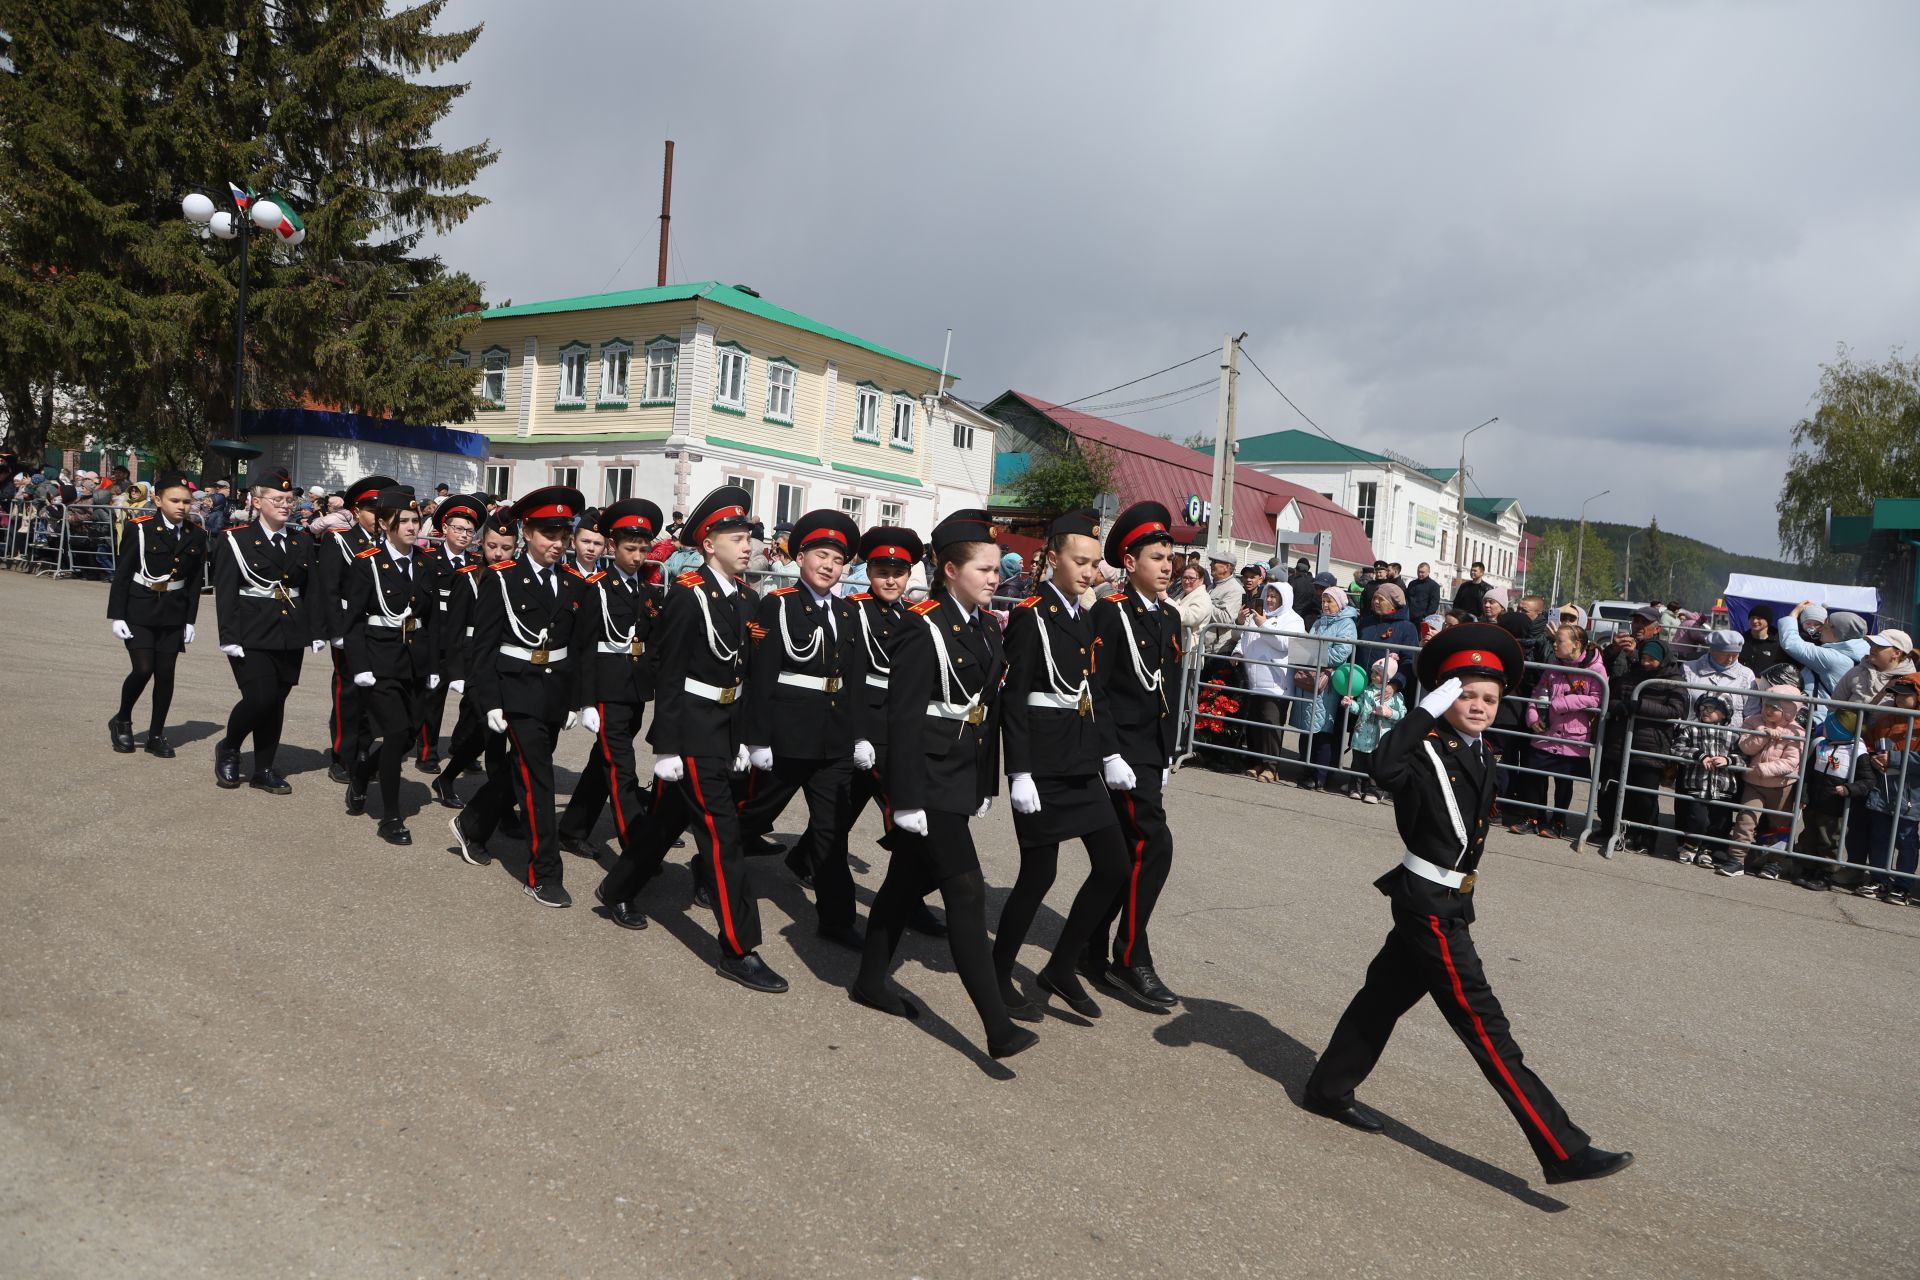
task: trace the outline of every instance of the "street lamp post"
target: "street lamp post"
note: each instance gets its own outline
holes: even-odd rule
[[[1581,576],[1584,547],[1584,538],[1586,526],[1586,512],[1588,504],[1600,497],[1610,495],[1610,489],[1592,495],[1582,502],[1579,533],[1577,543],[1575,571],[1572,582],[1573,597],[1577,603],[1581,585]]]
[[[1635,530],[1630,532],[1626,539],[1623,563],[1623,572],[1621,593],[1623,598],[1631,599],[1630,584],[1631,552],[1631,545],[1633,538],[1642,530]]]
[[[236,212],[217,209],[213,199],[201,192],[190,192],[181,202],[183,216],[194,225],[205,227],[213,237],[223,240],[238,240],[239,275],[236,301],[234,379],[231,438],[237,441],[243,439],[242,412],[246,396],[245,351],[249,259],[251,238],[255,232],[268,234],[293,247],[305,241],[305,227],[290,207],[228,184]]]
[[[1458,480],[1459,488],[1458,521],[1456,533],[1456,585],[1467,575],[1469,562],[1466,552],[1467,513],[1466,508],[1467,464],[1467,438],[1479,430],[1500,420],[1494,416],[1463,433],[1460,455]]]

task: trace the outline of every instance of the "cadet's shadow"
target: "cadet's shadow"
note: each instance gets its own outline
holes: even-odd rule
[[[788,916],[790,922],[778,930],[798,959],[816,979],[829,985],[845,988],[857,974],[861,956],[837,943],[819,937],[816,932],[818,917],[813,901],[783,865],[766,866],[767,860],[757,860],[758,864],[749,863],[750,881],[764,908],[770,903]]]
[[[168,726],[166,732],[167,739],[177,748],[186,746],[211,738],[217,734],[224,733],[225,724],[200,721],[190,721],[182,724]]]
[[[330,763],[329,753],[283,744],[275,755],[275,764],[278,772],[287,777],[295,777],[314,772],[325,773]],[[243,773],[252,767],[251,757],[243,751],[241,759]]]
[[[1253,1011],[1222,1001],[1184,996],[1180,1013],[1156,1027],[1154,1037],[1162,1044],[1181,1048],[1204,1043],[1239,1057],[1246,1066],[1278,1083],[1297,1107],[1301,1102],[1305,1083],[1318,1055]],[[1385,1137],[1543,1212],[1562,1212],[1569,1205],[1532,1189],[1522,1178],[1448,1146],[1383,1113]]]

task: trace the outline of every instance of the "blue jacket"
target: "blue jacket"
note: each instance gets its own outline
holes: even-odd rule
[[[1357,632],[1360,643],[1354,661],[1370,673],[1374,663],[1390,653],[1397,655],[1399,665],[1391,683],[1395,690],[1405,690],[1417,653],[1379,647],[1383,644],[1408,646],[1416,651],[1420,643],[1419,633],[1404,608],[1387,615],[1376,614],[1364,621]]]
[[[1782,648],[1801,668],[1801,690],[1810,696],[1831,697],[1845,673],[1867,656],[1869,646],[1864,638],[1823,644],[1812,644],[1799,635],[1797,626],[1787,626],[1778,633]],[[1827,713],[1827,707],[1817,705],[1814,709],[1815,723],[1823,722]]]

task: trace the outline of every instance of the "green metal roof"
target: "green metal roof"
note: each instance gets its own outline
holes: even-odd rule
[[[1348,463],[1356,461],[1390,464],[1390,460],[1382,455],[1346,445],[1319,435],[1299,430],[1286,430],[1239,438],[1236,459],[1242,463],[1265,462],[1331,462]],[[1204,445],[1199,451],[1211,455],[1212,445]]]
[[[623,291],[492,308],[480,313],[481,319],[533,316],[691,300],[707,301],[846,344],[938,374],[939,367],[895,351],[771,303],[737,286],[708,281]],[[949,372],[948,381],[959,381]]]
[[[1517,500],[1510,498],[1468,498],[1464,503],[1469,513],[1485,520],[1494,521],[1507,509],[1515,504]]]
[[[1421,468],[1422,473],[1443,484],[1450,482],[1458,472],[1458,467],[1441,467],[1439,468]]]

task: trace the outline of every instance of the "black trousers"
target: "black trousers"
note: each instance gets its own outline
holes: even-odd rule
[[[598,703],[601,727],[579,782],[559,820],[559,832],[570,839],[587,840],[610,797],[621,850],[626,851],[638,838],[654,801],[649,788],[643,788],[637,769],[634,742],[644,717],[644,704]]]
[[[1352,1104],[1355,1090],[1376,1065],[1399,1018],[1423,997],[1430,995],[1511,1113],[1542,1165],[1556,1164],[1580,1153],[1591,1144],[1587,1134],[1572,1123],[1550,1091],[1525,1064],[1505,1016],[1488,983],[1466,921],[1412,913],[1395,906],[1391,933],[1368,968],[1365,983],[1343,1014],[1304,1088],[1307,1102],[1334,1108]]]
[[[483,714],[472,700],[463,697],[454,730],[449,741],[449,753],[440,778],[449,786],[466,770],[485,757],[488,778],[505,779],[504,763],[507,753],[507,743],[504,735],[495,735],[485,727]]]
[[[366,748],[368,739],[362,690],[352,682],[353,673],[345,670],[344,649],[336,647],[330,650],[333,668],[329,722],[330,747],[334,762],[351,769],[359,753]]]
[[[458,819],[465,834],[483,843],[494,833],[504,812],[516,801],[521,805],[530,853],[527,871],[528,886],[561,885],[563,874],[556,834],[553,765],[553,752],[564,723],[508,712],[507,742],[510,754],[504,769],[509,785],[503,789],[493,778],[478,792]]]
[[[422,762],[438,757],[445,706],[449,687],[444,679],[437,687],[427,692],[424,700],[419,727],[419,742],[417,759]]]
[[[354,791],[364,793],[377,766],[382,800],[382,817],[389,820],[406,817],[400,808],[399,795],[402,765],[411,747],[426,689],[422,680],[406,679],[379,679],[373,686],[362,689],[362,703],[381,746],[376,754],[372,749],[372,739],[368,740],[368,751],[350,762]]]
[[[821,928],[842,928],[853,925],[856,913],[853,882],[848,859],[848,834],[853,821],[852,782],[855,771],[850,759],[799,759],[776,757],[772,771],[754,771],[740,809],[740,829],[743,837],[765,835],[796,793],[804,794],[809,820],[803,839],[814,882],[816,910]]]
[[[297,683],[304,650],[272,650],[246,649],[244,658],[227,657],[241,697],[231,712],[222,745],[238,752],[243,740],[251,735],[254,749],[253,770],[257,774],[271,769],[280,741],[284,720],[284,705],[291,690]]]
[[[711,885],[720,944],[728,955],[739,958],[756,950],[762,940],[759,913],[747,876],[730,758],[684,755],[685,775],[678,784],[655,783],[654,804],[641,839],[625,850],[601,887],[606,902],[629,902],[659,870],[668,851],[682,834],[691,831],[696,847],[697,874]]]
[[[1090,875],[1076,894],[1048,964],[1042,968],[1071,978],[1077,960],[1091,947],[1126,880],[1129,859],[1119,826],[1108,825],[1080,837],[1091,863]],[[1013,887],[1003,905],[996,932],[993,951],[995,968],[1002,986],[1011,991],[1012,972],[1034,918],[1057,874],[1058,843],[1020,845],[1020,867]]]
[[[1131,790],[1110,792],[1130,860],[1126,884],[1102,920],[1091,947],[1123,967],[1154,966],[1148,935],[1148,922],[1169,875],[1173,853],[1173,839],[1166,820],[1160,775],[1150,767],[1136,767],[1136,786]]]

